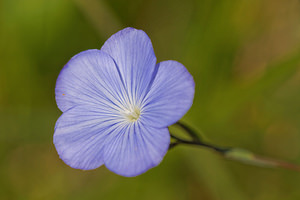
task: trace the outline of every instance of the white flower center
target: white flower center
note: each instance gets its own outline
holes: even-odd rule
[[[126,119],[130,122],[134,122],[138,120],[140,116],[141,112],[140,114],[140,109],[138,107],[134,106],[132,107],[131,107],[125,110],[123,113]]]

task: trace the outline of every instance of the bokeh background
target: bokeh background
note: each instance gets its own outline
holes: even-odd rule
[[[182,200],[187,199],[223,200],[300,200],[300,173],[281,169],[268,169],[245,165],[237,162],[226,160],[209,150],[197,147],[179,146],[169,152],[161,164],[144,174],[134,178],[124,178],[109,171],[104,167],[86,172],[70,168],[60,160],[52,143],[52,137],[56,120],[61,114],[55,104],[54,91],[56,79],[64,64],[74,55],[83,50],[99,48],[110,35],[125,27],[131,26],[143,30],[151,37],[158,61],[171,59],[178,60],[186,66],[196,80],[196,94],[193,106],[182,120],[203,134],[208,141],[219,145],[245,148],[262,155],[285,160],[300,164],[300,1],[293,0],[126,0],[0,0],[0,199],[18,199],[22,200],[49,199],[106,199]]]

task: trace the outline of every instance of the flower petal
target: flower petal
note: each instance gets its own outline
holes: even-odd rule
[[[101,49],[110,55],[115,61],[119,69],[130,98],[130,102],[134,105],[138,105],[147,92],[149,88],[151,81],[155,75],[155,69],[156,59],[150,38],[147,35],[144,31],[131,28],[125,28],[110,37],[105,43]]]
[[[105,109],[111,109],[118,110],[122,109],[122,104],[128,101],[128,97],[123,85],[117,68],[112,58],[107,54],[99,50],[87,50],[76,55],[68,62],[62,70],[57,80],[55,91],[56,95],[56,101],[58,106],[63,112],[76,105],[83,104],[89,105],[94,104],[101,105]]]
[[[154,127],[166,127],[178,121],[189,109],[192,105],[194,96],[194,92],[195,84],[192,76],[182,64],[178,62],[174,61],[165,61],[157,64],[158,71],[154,80],[151,88],[144,100],[143,105],[141,112],[142,120],[146,120],[146,123]]]
[[[140,123],[135,123],[130,125],[122,127],[119,127],[118,134],[111,134],[107,140],[106,146],[104,148],[104,162],[106,167],[110,170],[120,175],[129,177],[136,176],[146,171],[151,168],[156,166],[160,163],[167,151],[169,146],[170,140],[170,136],[167,128],[158,129],[150,127],[144,126]]]
[[[53,141],[57,151],[60,157],[65,163],[74,168],[82,169],[86,170],[91,169],[95,169],[103,164],[102,154],[102,150],[105,143],[106,136],[115,129],[115,126],[119,123],[120,119],[101,110],[100,108],[91,106],[77,106],[70,109],[63,113],[56,123],[55,131]]]

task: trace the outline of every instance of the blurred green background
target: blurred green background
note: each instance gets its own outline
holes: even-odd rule
[[[205,135],[207,140],[219,145],[245,148],[260,154],[300,164],[300,2],[296,0],[114,0],[0,0],[0,199],[79,199],[114,199],[177,200],[190,199],[223,200],[300,200],[300,173],[278,169],[265,169],[226,160],[207,149],[185,146],[180,146],[170,151],[160,165],[144,174],[134,178],[124,178],[110,172],[105,167],[85,172],[68,167],[59,158],[52,143],[54,124],[61,113],[56,106],[54,95],[54,89],[57,76],[64,65],[72,56],[83,50],[99,48],[110,35],[125,27],[131,26],[143,30],[151,37],[158,61],[171,59],[178,60],[186,66],[196,80],[196,94],[193,106],[183,120]]]

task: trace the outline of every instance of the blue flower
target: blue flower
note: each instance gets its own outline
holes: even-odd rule
[[[127,176],[136,176],[159,164],[168,150],[170,139],[168,127],[177,121],[188,111],[192,104],[194,95],[194,82],[192,77],[183,65],[175,61],[166,61],[156,64],[156,59],[150,39],[144,31],[131,28],[125,28],[110,37],[100,50],[87,50],[76,55],[64,66],[57,79],[55,92],[57,105],[63,113],[57,121],[54,136],[54,144],[61,159],[70,167],[86,170],[94,169],[104,164],[110,170],[120,175]]]

